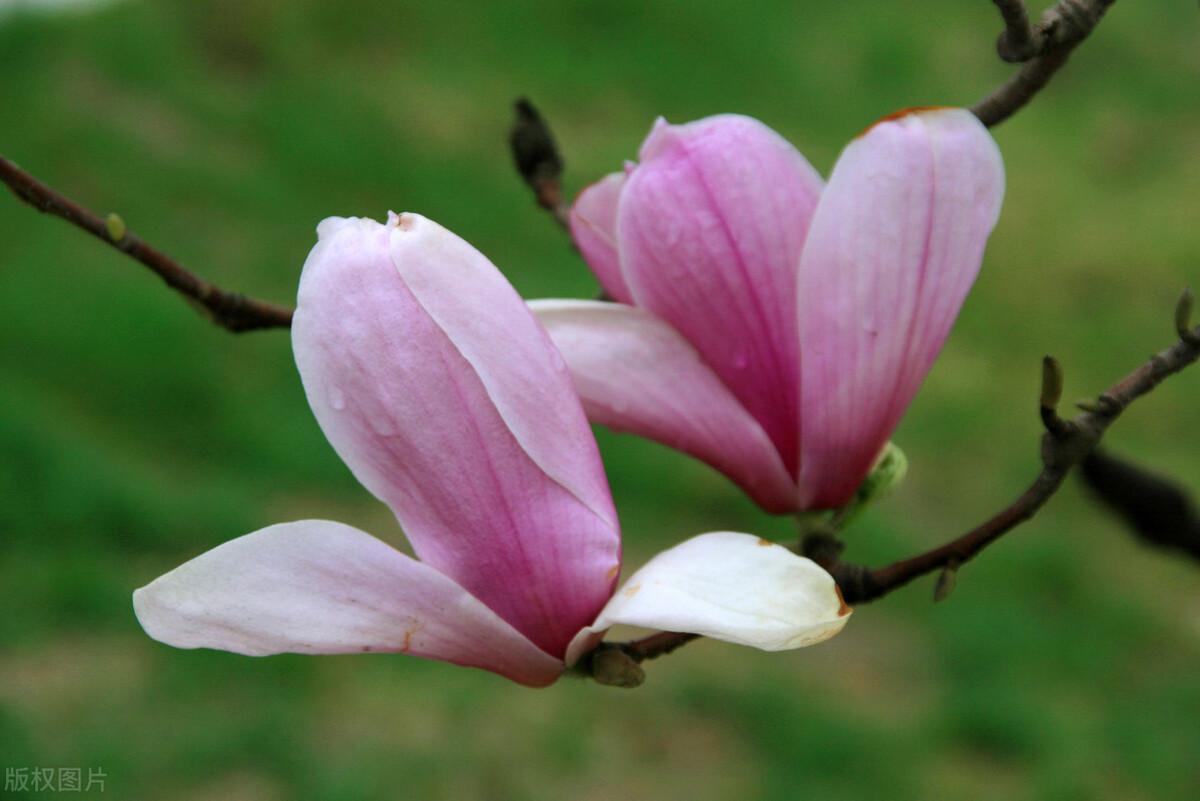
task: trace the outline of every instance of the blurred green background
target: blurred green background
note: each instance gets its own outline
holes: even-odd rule
[[[130,609],[130,591],[197,553],[268,523],[307,517],[339,519],[401,543],[390,513],[360,489],[323,439],[305,403],[284,331],[233,336],[206,323],[133,261],[3,195],[0,215],[0,765],[102,767],[107,797],[123,799],[687,799],[1186,799],[1200,798],[1200,575],[1195,566],[1139,547],[1071,482],[1043,514],[963,570],[951,600],[933,607],[929,580],[859,610],[842,636],[815,648],[774,655],[703,641],[649,666],[647,685],[629,693],[571,680],[534,692],[485,673],[395,656],[249,658],[169,649],[143,636]],[[992,53],[1000,22],[990,2],[635,2],[631,0],[400,3],[143,0],[59,15],[0,12],[0,152],[97,211],[118,210],[133,230],[219,284],[286,303],[322,216],[419,210],[485,251],[526,296],[590,296],[595,282],[513,173],[504,144],[512,98],[527,93],[553,123],[566,157],[571,192],[632,156],[656,114],[678,122],[725,110],[754,114],[793,140],[824,173],[847,140],[875,118],[904,105],[971,103],[1011,72]],[[1200,26],[1195,2],[1119,3],[1044,96],[994,133],[1007,159],[1009,194],[980,279],[944,352],[896,437],[913,462],[908,482],[849,531],[851,558],[879,564],[940,542],[1005,505],[1036,472],[1038,360],[1048,351],[1064,362],[1068,400],[1093,394],[1172,339],[1170,312],[1180,289],[1200,276]],[[790,523],[760,514],[716,473],[662,447],[598,431],[625,531],[628,565],[699,531],[734,528],[786,539]],[[1200,487],[1200,370],[1192,370],[1138,405],[1111,434],[1110,445]]]

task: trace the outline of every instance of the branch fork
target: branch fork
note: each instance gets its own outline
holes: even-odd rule
[[[1006,24],[998,39],[996,49],[1001,59],[1007,62],[1023,64],[1018,73],[971,108],[972,112],[989,128],[1005,120],[1029,102],[1067,61],[1072,51],[1094,31],[1102,17],[1115,0],[1061,0],[1046,11],[1036,25],[1031,25],[1024,0],[993,0]]]

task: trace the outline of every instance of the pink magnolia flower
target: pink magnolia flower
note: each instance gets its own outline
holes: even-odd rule
[[[937,355],[979,269],[985,242],[997,219],[1003,192],[1003,167],[994,141],[974,116],[962,109],[913,109],[885,118],[846,146],[827,184],[790,143],[756,120],[731,114],[675,126],[659,120],[640,149],[640,162],[585,189],[571,211],[574,241],[616,304],[580,301],[534,301],[533,308],[566,358],[591,421],[658,440],[703,460],[734,480],[766,510],[777,513],[841,506],[850,500],[889,438]]]
[[[692,632],[770,650],[798,647],[828,638],[844,626],[846,611],[831,577],[814,563],[750,535],[726,532],[702,534],[656,556],[614,596],[621,558],[618,522],[596,446],[563,360],[518,295],[490,262],[470,245],[430,220],[406,213],[383,224],[364,219],[326,219],[303,270],[292,333],[295,356],[310,405],[325,435],[360,482],[394,511],[420,561],[349,525],[312,519],[271,526],[214,548],[135,592],[133,606],[148,635],[179,648],[210,647],[244,654],[402,652],[490,670],[532,687],[550,684],[617,623]]]

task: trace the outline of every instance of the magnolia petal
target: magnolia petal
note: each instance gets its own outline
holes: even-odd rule
[[[587,263],[608,295],[621,303],[631,303],[631,295],[622,274],[617,251],[615,227],[618,203],[626,178],[624,171],[608,175],[583,190],[572,207],[569,217],[570,227],[573,239]]]
[[[844,604],[833,578],[817,564],[767,540],[743,533],[713,532],[697,536],[659,554],[634,574],[614,596],[588,631],[601,631],[618,624],[696,634],[770,651],[793,649],[824,641],[842,630],[852,609]],[[573,647],[568,653],[568,664],[582,655]]]
[[[332,220],[322,223],[320,240],[305,265],[292,332],[294,351],[309,401],[327,438],[364,486],[392,507],[420,558],[447,575],[550,654],[560,657],[572,636],[596,614],[611,593],[619,566],[619,532],[599,454],[562,358],[514,290],[483,255],[438,224],[415,215],[403,215],[384,225],[368,220]]]
[[[442,226],[418,215],[410,214],[397,218],[390,244],[393,263],[418,303],[473,368],[504,421],[532,460],[551,478],[563,485],[599,516],[615,526],[616,515],[602,463],[563,360],[514,288],[485,256]]]
[[[798,357],[796,331],[796,271],[809,223],[823,184],[817,173],[787,141],[758,121],[737,115],[720,115],[677,127],[659,120],[641,149],[641,162],[628,177],[617,212],[617,238],[622,271],[636,304],[665,319],[689,340],[768,433],[793,476],[797,463]]]
[[[768,512],[785,513],[796,510],[796,486],[766,433],[682,336],[662,320],[645,311],[622,304],[571,300],[536,300],[528,303],[566,360],[590,421],[646,437],[693,455],[728,476]]]
[[[563,664],[540,649],[451,579],[357,529],[331,521],[309,520],[270,526],[221,545],[189,561],[133,593],[134,609],[143,628],[152,638],[179,648],[212,648],[253,656],[282,653],[337,654],[377,651],[405,653],[488,670],[530,686],[547,686],[561,674]]]
[[[934,361],[979,270],[985,243],[998,217],[1004,184],[1002,160],[993,139],[973,115],[959,108],[911,111],[882,121],[848,146],[836,165],[818,207],[802,256],[798,294],[801,352],[801,504],[806,507],[837,507],[847,502],[878,456]]]

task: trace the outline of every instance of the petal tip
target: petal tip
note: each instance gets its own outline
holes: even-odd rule
[[[336,216],[331,216],[323,219],[317,224],[316,231],[318,236],[318,240],[329,238],[347,225],[353,222],[355,218],[351,218]]]
[[[168,611],[159,592],[155,581],[134,591],[131,597],[135,618],[147,636],[156,641],[173,647],[189,649],[195,647],[184,638],[172,633]]]
[[[421,215],[409,212],[404,212],[398,213],[389,210],[387,217],[387,227],[396,229],[403,232],[411,231],[426,219]]]
[[[676,141],[675,130],[676,126],[671,125],[664,116],[658,116],[655,120],[650,131],[639,150],[639,159],[643,162],[647,161],[664,152]]]

